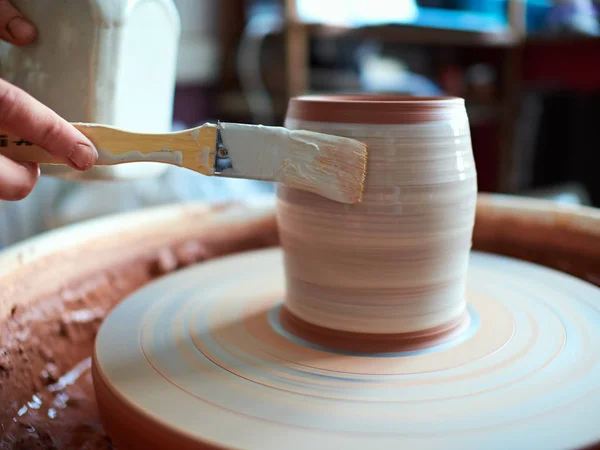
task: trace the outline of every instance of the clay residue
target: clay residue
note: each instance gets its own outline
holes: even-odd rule
[[[168,238],[121,240],[118,252],[111,248],[113,263],[91,273],[85,273],[86,261],[92,259],[101,260],[108,246],[96,242],[86,251],[79,250],[80,265],[70,261],[61,267],[61,261],[37,265],[55,275],[68,267],[73,273],[65,273],[59,289],[33,299],[11,298],[10,316],[5,320],[0,319],[0,449],[84,449],[91,450],[115,448],[104,431],[98,415],[90,370],[90,360],[95,336],[104,317],[118,303],[143,285],[163,275],[195,263],[236,252],[278,245],[278,236],[274,216],[268,216],[223,224],[203,229],[199,220],[197,230],[186,236],[164,233]],[[11,278],[21,285],[10,292],[40,292],[22,286],[25,274],[18,274]],[[36,284],[36,274],[29,274],[30,283]],[[10,287],[10,279],[2,281],[3,287]]]
[[[111,449],[115,448],[104,431],[98,417],[90,369],[92,359],[88,357],[77,364],[73,369],[64,375],[69,380],[59,381],[32,395],[30,399],[20,406],[16,416],[4,429],[0,449]]]

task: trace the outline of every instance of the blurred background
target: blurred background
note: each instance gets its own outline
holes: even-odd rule
[[[216,120],[281,126],[289,97],[301,94],[345,92],[398,93],[413,95],[451,95],[465,97],[470,120],[473,146],[478,171],[480,191],[544,197],[567,203],[600,206],[600,1],[581,0],[175,0],[182,26],[178,52],[172,128],[177,130]],[[0,203],[0,247],[54,227],[101,215],[178,201],[241,199],[253,195],[271,195],[274,186],[263,183],[207,178],[173,167],[153,177],[124,182],[117,186],[43,178],[31,197],[17,204]],[[108,189],[115,189],[114,195],[106,195]]]

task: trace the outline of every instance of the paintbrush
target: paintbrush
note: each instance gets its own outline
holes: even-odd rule
[[[358,203],[362,198],[367,160],[367,146],[361,142],[348,138],[307,131],[291,130],[281,127],[220,123],[207,124],[188,130],[164,134],[144,134],[125,131],[114,127],[94,124],[74,123],[73,125],[89,138],[98,151],[99,156],[96,165],[111,165],[135,162],[162,162],[186,168],[205,175],[276,182],[313,193],[341,203]],[[10,133],[0,131],[0,153],[16,161],[49,164],[64,164],[39,147]]]

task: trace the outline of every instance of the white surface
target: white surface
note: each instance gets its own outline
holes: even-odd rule
[[[214,0],[174,0],[181,18],[182,29],[179,47],[179,56],[177,64],[177,83],[190,84],[208,83],[214,81],[219,74],[221,48],[217,37],[219,20],[219,11],[222,3]]]
[[[219,45],[215,38],[211,36],[183,36],[180,42],[179,51],[179,56],[177,64],[177,82],[181,84],[206,84],[214,81],[218,78],[220,63],[220,50]]]
[[[311,165],[320,152],[319,146],[305,137],[299,132],[280,127],[226,123],[222,123],[222,138],[225,147],[228,151],[233,167],[223,172],[224,174],[231,175],[249,176],[253,179],[275,181],[283,181],[288,170],[297,172],[304,170],[302,165]]]
[[[371,0],[367,1],[361,0],[297,0],[297,14],[302,21],[309,22],[349,26],[364,26],[394,23],[406,23],[414,21],[419,13],[415,0],[392,1],[388,0]]]
[[[113,115],[110,124],[133,132],[162,133],[171,131],[176,65],[180,26],[176,11],[170,1],[142,0],[134,1],[128,0],[127,14],[120,27],[115,29],[117,36],[117,43],[116,55],[112,52],[106,55],[111,59],[102,67],[107,71],[103,74],[107,81],[114,77]],[[112,75],[114,69],[117,73]]]

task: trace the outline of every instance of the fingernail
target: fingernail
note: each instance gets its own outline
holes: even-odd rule
[[[82,170],[86,170],[92,167],[97,159],[98,158],[98,154],[96,149],[92,147],[85,144],[77,144],[70,153],[68,157],[73,164],[76,168]]]
[[[6,28],[9,34],[16,40],[24,42],[30,40],[34,38],[36,34],[36,28],[29,22],[22,17],[15,17],[7,24]]]

